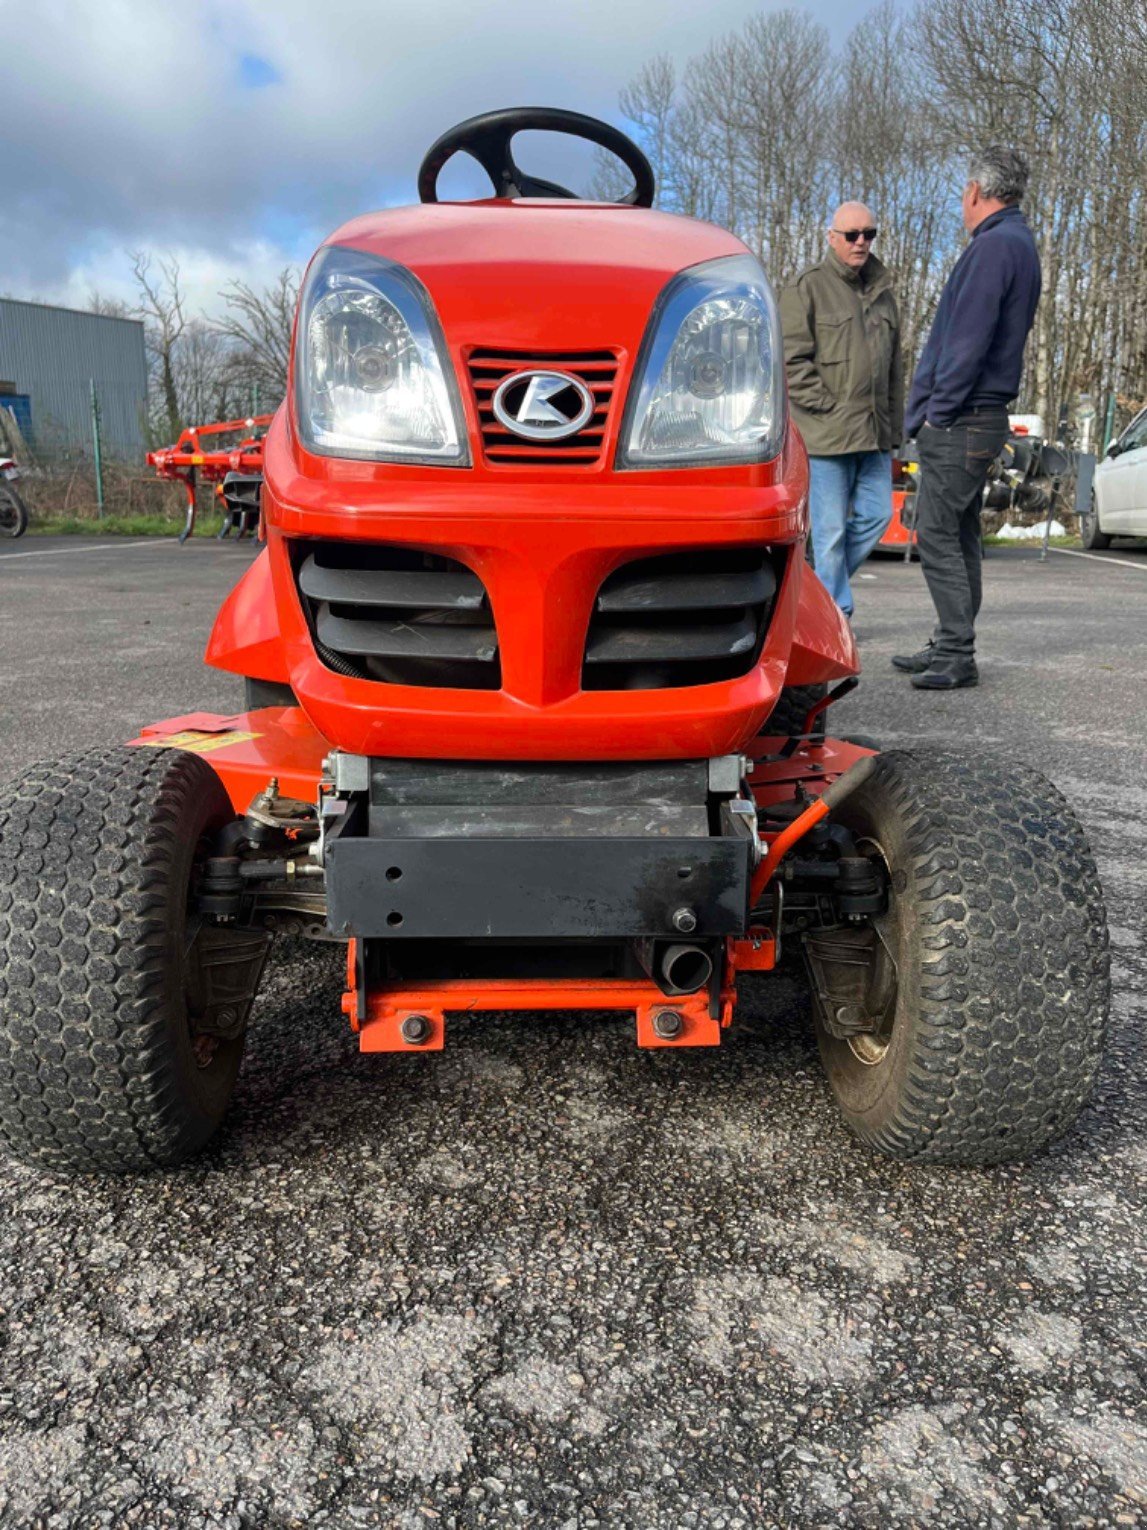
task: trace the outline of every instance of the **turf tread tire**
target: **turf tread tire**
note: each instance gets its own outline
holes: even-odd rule
[[[900,995],[889,1053],[876,1068],[867,1068],[817,1020],[818,1042],[839,1106],[860,1139],[895,1158],[912,1162],[986,1164],[1029,1157],[1069,1130],[1092,1090],[1104,1050],[1110,1001],[1108,935],[1100,880],[1084,832],[1066,800],[1039,772],[1012,763],[924,749],[881,754],[873,775],[833,816],[883,844],[899,895]]]
[[[187,892],[194,855],[203,835],[234,816],[218,775],[198,756],[170,749],[97,750],[31,768],[0,796],[0,1136],[19,1157],[44,1167],[66,1171],[129,1171],[176,1164],[200,1149],[219,1126],[237,1075],[243,1041],[223,1043],[208,1069],[195,1067],[182,984]]]
[[[791,737],[801,732],[809,710],[827,694],[827,685],[820,683],[806,686],[783,687],[773,711],[760,731],[767,736],[780,736]],[[825,713],[821,712],[815,721],[813,731],[814,736],[824,737],[825,725]]]

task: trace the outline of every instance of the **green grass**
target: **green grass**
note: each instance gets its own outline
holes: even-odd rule
[[[27,535],[31,536],[68,535],[141,537],[153,536],[176,537],[182,531],[184,520],[160,515],[108,515],[101,519],[72,517],[44,517],[34,513],[30,518]],[[195,537],[214,537],[222,524],[220,516],[199,514],[194,532]]]
[[[1039,547],[1043,545],[1042,538],[1026,539],[1007,539],[992,535],[983,539],[985,545],[994,546],[1025,547]],[[1075,535],[1065,535],[1063,536],[1052,536],[1049,540],[1049,546],[1056,547],[1077,548],[1081,546],[1079,537]]]

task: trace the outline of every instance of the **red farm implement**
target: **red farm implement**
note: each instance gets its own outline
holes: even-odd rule
[[[224,539],[235,526],[240,537],[253,530],[258,520],[263,458],[263,437],[274,415],[266,415],[185,428],[174,445],[148,452],[147,461],[160,478],[181,482],[187,497],[187,517],[178,541],[183,542],[192,534],[195,525],[197,484],[200,480],[215,485],[214,492],[223,507],[223,522],[218,535]]]

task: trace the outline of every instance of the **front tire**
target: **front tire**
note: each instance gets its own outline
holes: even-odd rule
[[[16,539],[26,531],[28,523],[28,510],[22,498],[9,483],[0,482],[0,536]]]
[[[884,859],[890,878],[889,911],[876,919],[878,960],[895,962],[894,992],[881,1033],[843,1039],[831,1032],[819,1000],[813,999],[818,1042],[833,1093],[849,1126],[861,1140],[894,1158],[916,1162],[986,1164],[1033,1155],[1068,1130],[1091,1093],[1104,1048],[1110,995],[1106,920],[1098,874],[1082,829],[1064,798],[1043,776],[1023,766],[975,760],[956,753],[920,750],[883,753],[873,774],[833,815],[854,833],[861,849]]]
[[[1081,544],[1087,550],[1104,550],[1110,547],[1112,539],[1111,535],[1102,532],[1099,527],[1099,517],[1097,500],[1093,489],[1090,497],[1088,510],[1082,514],[1080,525]]]
[[[0,1136],[17,1155],[40,1166],[67,1171],[129,1171],[176,1164],[202,1148],[220,1126],[238,1074],[245,1037],[205,1037],[197,1032],[188,1007],[194,981],[189,894],[207,837],[235,816],[217,774],[199,757],[169,749],[142,748],[91,752],[60,762],[34,766],[0,798]]]

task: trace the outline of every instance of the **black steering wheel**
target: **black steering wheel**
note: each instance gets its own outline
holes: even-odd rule
[[[649,161],[637,145],[620,130],[587,115],[561,109],[521,107],[483,113],[462,122],[445,133],[430,147],[418,171],[418,191],[422,203],[437,203],[437,181],[447,161],[460,151],[470,154],[487,171],[498,198],[561,198],[578,200],[578,194],[562,186],[524,173],[514,162],[511,147],[513,137],[525,130],[546,130],[588,140],[613,153],[634,174],[634,188],[619,201],[623,204],[649,208],[653,203],[656,182]]]

